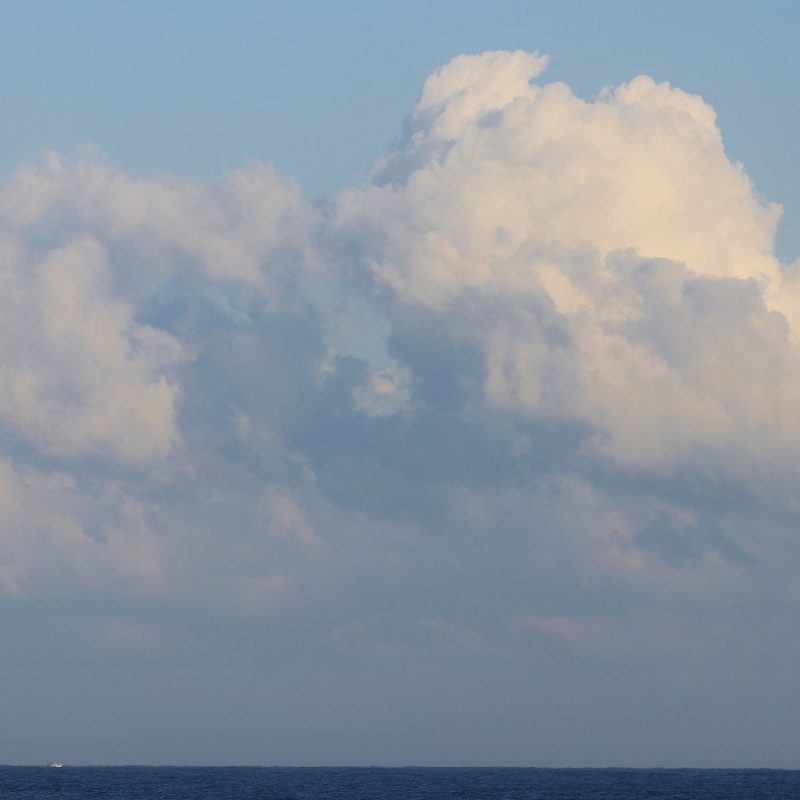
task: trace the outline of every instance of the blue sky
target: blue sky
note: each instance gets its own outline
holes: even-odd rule
[[[797,146],[798,12],[794,3],[499,3],[209,3],[29,3],[6,3],[0,13],[0,280],[0,666],[2,670],[0,760],[9,763],[375,764],[796,767],[798,502],[800,367],[800,203]]]
[[[178,173],[212,179],[254,157],[299,180],[311,195],[335,193],[357,179],[395,137],[427,74],[456,55],[493,49],[537,50],[553,56],[547,78],[566,81],[582,97],[590,98],[602,88],[644,73],[704,96],[717,112],[731,157],[744,163],[761,193],[785,206],[787,218],[778,235],[779,251],[786,259],[799,254],[798,161],[790,157],[800,114],[791,99],[800,70],[795,44],[799,13],[795,3],[773,0],[756,10],[748,0],[661,3],[613,2],[502,2],[490,13],[481,2],[393,3],[232,3],[223,11],[217,2],[179,2],[167,4],[143,2],[128,10],[101,1],[64,4],[50,2],[6,3],[2,12],[2,102],[8,113],[0,138],[3,171],[52,147],[64,153],[86,144],[96,144],[114,163],[148,174]]]

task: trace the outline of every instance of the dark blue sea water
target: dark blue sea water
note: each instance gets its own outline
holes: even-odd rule
[[[83,800],[102,798],[109,800],[572,800],[638,800],[642,799],[745,800],[800,799],[800,771],[758,770],[648,770],[604,769],[378,768],[119,767],[66,767],[57,770],[44,767],[0,767],[0,799],[5,800],[42,800],[52,798]]]

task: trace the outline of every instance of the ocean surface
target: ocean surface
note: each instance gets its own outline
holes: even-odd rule
[[[632,800],[661,798],[698,800],[743,798],[747,800],[800,798],[800,771],[762,770],[675,770],[488,768],[262,768],[238,767],[68,767],[55,769],[44,767],[0,767],[0,799],[5,800],[41,800],[45,798],[128,800],[546,800]]]

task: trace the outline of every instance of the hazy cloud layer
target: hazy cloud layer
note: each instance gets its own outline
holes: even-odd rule
[[[778,263],[771,244],[781,210],[760,200],[741,166],[727,159],[713,110],[700,98],[642,76],[584,101],[564,85],[539,82],[547,58],[519,52],[458,57],[428,79],[398,144],[374,165],[369,181],[322,205],[305,200],[294,183],[255,163],[208,187],[188,181],[130,178],[93,155],[20,167],[0,189],[0,514],[0,591],[24,604],[55,597],[79,618],[86,596],[103,598],[120,623],[92,622],[81,628],[108,647],[170,649],[176,638],[150,626],[187,607],[233,619],[285,619],[292,638],[324,651],[398,660],[456,652],[474,660],[520,658],[559,642],[576,653],[601,660],[655,658],[696,664],[761,651],[790,632],[797,610],[800,365],[796,268]],[[278,632],[269,647],[289,647]]]

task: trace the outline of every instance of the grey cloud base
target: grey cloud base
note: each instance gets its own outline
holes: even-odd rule
[[[537,83],[545,57],[501,52],[459,57],[429,78],[399,144],[373,167],[371,180],[322,205],[306,201],[293,183],[255,164],[208,188],[186,180],[139,180],[92,159],[20,167],[0,189],[0,265],[3,283],[0,340],[0,615],[6,628],[6,712],[28,722],[0,737],[7,761],[37,761],[42,741],[64,761],[107,762],[793,765],[794,624],[797,615],[799,402],[797,265],[780,264],[771,250],[780,208],[761,204],[740,165],[727,160],[712,109],[699,98],[641,76],[586,103],[563,85]]]

